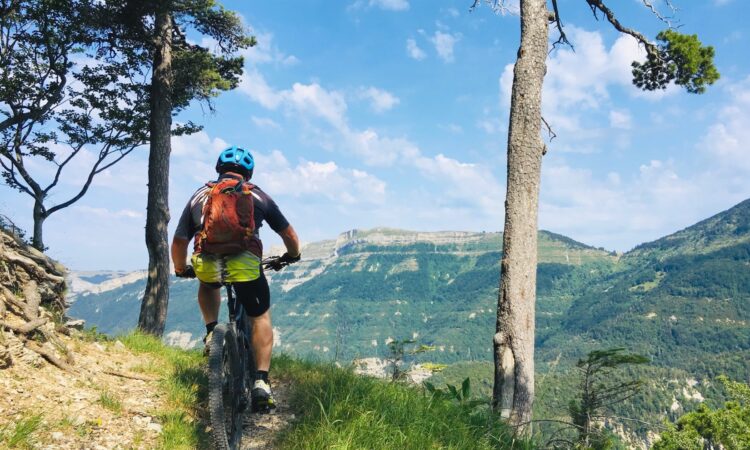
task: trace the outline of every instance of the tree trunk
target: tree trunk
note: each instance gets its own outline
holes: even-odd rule
[[[41,198],[35,198],[33,210],[33,220],[34,222],[33,229],[32,246],[43,253],[45,249],[43,239],[43,225],[46,218],[47,217],[45,213],[43,204]]]
[[[156,49],[154,54],[151,90],[150,147],[148,175],[148,196],[146,230],[146,240],[149,256],[149,267],[147,284],[142,302],[139,320],[139,327],[142,331],[158,336],[163,334],[167,314],[169,291],[169,256],[167,227],[169,220],[168,193],[169,171],[169,161],[171,150],[171,118],[172,112],[171,93],[172,77],[171,68],[172,20],[168,7],[162,6],[155,19]]]
[[[507,187],[500,286],[496,330],[493,341],[495,366],[493,394],[493,409],[501,413],[521,433],[530,433],[534,392],[534,340],[537,252],[537,225],[541,162],[544,146],[541,136],[541,99],[548,47],[548,13],[545,0],[521,0],[521,42],[514,70],[508,140]]]

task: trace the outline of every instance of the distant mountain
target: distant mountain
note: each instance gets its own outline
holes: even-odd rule
[[[415,337],[440,349],[438,359],[446,361],[489,357],[492,325],[495,319],[502,235],[498,233],[450,232],[416,232],[384,228],[368,230],[354,230],[341,234],[337,239],[308,244],[303,247],[303,260],[281,272],[269,274],[272,290],[274,324],[277,328],[277,344],[291,352],[336,355],[342,358],[383,355],[388,340]],[[541,326],[563,313],[581,283],[612,267],[617,258],[608,252],[590,247],[559,235],[543,231],[539,235],[539,285]],[[114,289],[79,291],[70,312],[107,333],[123,332],[136,326],[145,280],[140,278]],[[168,340],[183,345],[196,344],[204,333],[195,298],[197,285],[196,281],[175,279],[172,284],[167,327]],[[121,275],[105,282],[109,286],[127,279]],[[92,280],[80,274],[72,274],[77,279]]]
[[[750,198],[727,210],[702,221],[685,229],[655,241],[638,246],[626,254],[626,258],[630,258],[642,260],[655,257],[662,259],[674,255],[691,255],[711,253],[722,248],[750,242]]]
[[[652,357],[655,364],[684,369],[696,374],[711,375],[726,373],[745,379],[750,375],[750,199],[728,210],[664,238],[642,245],[623,255],[614,272],[590,286],[577,297],[565,314],[560,328],[542,344],[542,353],[554,354],[564,348],[576,347],[579,351],[603,345],[625,345]]]

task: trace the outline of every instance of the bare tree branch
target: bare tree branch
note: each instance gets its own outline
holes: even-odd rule
[[[554,11],[551,21],[555,21],[554,22],[559,33],[559,38],[553,43],[552,50],[554,50],[558,45],[562,44],[570,46],[570,48],[574,50],[574,46],[572,44],[568,39],[563,29],[563,26],[559,12],[557,0],[552,0],[553,11]]]
[[[598,20],[598,16],[597,12],[601,12],[612,25],[616,29],[622,33],[627,34],[633,37],[644,46],[648,54],[659,58],[659,52],[657,46],[654,44],[642,34],[634,29],[623,26],[616,17],[612,10],[607,7],[602,0],[586,0],[593,13],[595,18]]]
[[[550,142],[555,138],[557,137],[556,133],[554,133],[554,132],[549,124],[545,119],[544,117],[540,117],[547,130]]]
[[[672,23],[673,16],[665,16],[659,12],[657,8],[654,5],[651,0],[641,0],[644,6],[650,10],[652,14],[656,16],[659,20],[666,24],[668,28],[675,28]],[[677,9],[671,2],[670,0],[664,0],[665,4],[669,7],[672,12],[672,14],[676,14]]]

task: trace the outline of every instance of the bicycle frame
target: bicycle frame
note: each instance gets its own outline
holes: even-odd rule
[[[240,359],[241,367],[241,379],[235,380],[236,386],[240,387],[239,392],[245,393],[248,386],[252,381],[251,375],[254,376],[254,369],[256,365],[254,359],[255,356],[252,347],[252,324],[248,319],[243,306],[237,299],[233,287],[231,283],[225,283],[229,318],[229,327],[231,327],[237,337],[237,347]]]

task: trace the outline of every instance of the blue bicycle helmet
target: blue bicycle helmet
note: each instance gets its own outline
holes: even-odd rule
[[[248,180],[252,177],[254,166],[254,159],[249,151],[236,146],[232,146],[221,152],[216,164],[216,170],[218,173],[233,172],[237,172],[241,174]]]

